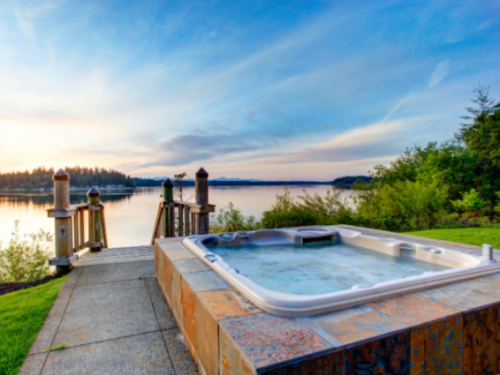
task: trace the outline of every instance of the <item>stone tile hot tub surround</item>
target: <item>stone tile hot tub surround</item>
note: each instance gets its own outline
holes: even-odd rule
[[[264,312],[255,306],[189,251],[182,246],[179,239],[157,239],[155,245],[155,269],[158,283],[188,346],[202,374],[354,374],[358,373],[375,374],[496,374],[500,372],[500,275],[489,276],[395,297],[320,315],[293,318],[277,316]]]

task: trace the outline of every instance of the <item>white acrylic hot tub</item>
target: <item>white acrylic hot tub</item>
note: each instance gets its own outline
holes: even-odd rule
[[[207,235],[192,236],[183,240],[183,244],[236,289],[263,310],[277,315],[298,316],[317,314],[366,303],[372,301],[418,291],[468,279],[484,276],[500,272],[500,265],[493,260],[485,259],[453,250],[386,238],[371,237],[358,232],[332,226],[316,226],[288,229],[279,229]],[[293,293],[267,288],[245,275],[245,263],[240,271],[222,257],[213,253],[218,249],[237,249],[247,245],[260,250],[268,247],[288,249],[300,255],[300,245],[320,241],[327,241],[332,244],[327,250],[333,257],[336,250],[335,244],[357,247],[370,250],[363,254],[364,260],[370,253],[374,257],[399,257],[406,262],[408,260],[441,268],[444,270],[426,272],[416,275],[389,280],[370,285],[352,285],[349,289],[315,295],[313,287],[310,295]],[[362,274],[364,265],[354,261],[350,265],[353,274]],[[273,273],[272,269],[263,276],[272,281]],[[261,261],[265,261],[266,253],[259,251]],[[327,262],[319,256],[317,262]],[[307,255],[314,256],[315,252],[311,250]],[[377,271],[379,275],[383,273],[383,269]],[[316,254],[325,254],[325,250]],[[286,256],[288,260],[290,256],[288,251]],[[305,252],[308,245],[303,245]],[[276,258],[276,250],[272,255]],[[259,268],[257,264],[253,269]]]

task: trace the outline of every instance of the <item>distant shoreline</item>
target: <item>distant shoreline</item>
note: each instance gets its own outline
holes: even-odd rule
[[[330,185],[333,183],[330,181],[264,181],[225,181],[209,180],[207,185],[216,187],[219,186],[223,187],[240,186],[274,186],[297,185]],[[143,185],[138,180],[134,180],[136,184],[136,188],[145,187],[162,187],[162,181],[158,180],[146,180]],[[195,187],[195,181],[184,181],[182,185],[185,187]],[[177,186],[179,184],[174,184]]]

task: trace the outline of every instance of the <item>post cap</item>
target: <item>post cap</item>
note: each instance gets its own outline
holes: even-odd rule
[[[172,182],[168,177],[164,182],[163,180],[162,186],[165,187],[172,187],[174,186]]]
[[[52,177],[54,181],[69,181],[70,177],[68,173],[66,172],[61,168],[60,169]]]
[[[87,192],[87,196],[90,197],[99,197],[100,195],[100,193],[96,186],[94,186]]]
[[[195,177],[203,177],[208,178],[209,175],[202,166],[197,172],[196,171]]]

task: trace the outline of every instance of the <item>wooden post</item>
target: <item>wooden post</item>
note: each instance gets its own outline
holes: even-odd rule
[[[55,217],[55,251],[56,259],[69,259],[72,255],[72,236],[71,217]],[[62,168],[58,172],[53,175],[54,187],[54,211],[64,211],[70,209],[69,194],[69,176]],[[57,265],[56,270],[57,274],[63,274],[69,272],[72,268],[71,264],[67,265]]]
[[[102,206],[100,203],[100,193],[97,187],[92,187],[87,193],[89,207],[89,245],[90,251],[99,251],[103,248],[102,237],[103,232],[102,223]]]
[[[179,222],[178,229],[179,237],[183,237],[184,235],[184,218],[183,205],[181,204],[179,204],[178,209],[178,214]]]
[[[174,199],[173,198],[173,189],[174,185],[168,177],[162,184],[163,188],[164,210],[163,237],[174,237],[174,233],[171,232],[172,223],[169,224],[173,215],[171,213],[174,209],[170,207],[170,203],[172,203]]]
[[[185,227],[184,234],[185,236],[189,236],[190,234],[190,219],[189,206],[187,205],[185,206],[184,207],[184,217]]]
[[[195,213],[194,223],[194,234],[198,235],[203,234],[209,234],[209,223],[208,200],[209,200],[208,193],[208,174],[202,167],[195,173],[195,202],[198,207]]]

